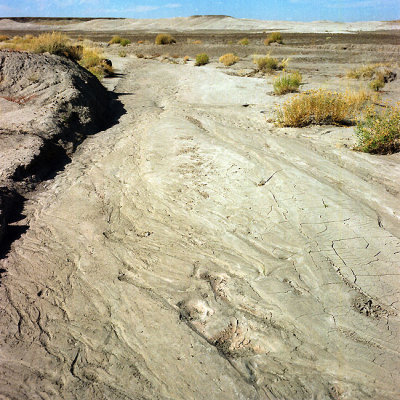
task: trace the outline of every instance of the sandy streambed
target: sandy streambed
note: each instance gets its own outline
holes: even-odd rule
[[[115,88],[127,112],[116,125],[85,140],[66,169],[26,205],[30,226],[1,265],[7,272],[2,278],[0,393],[7,398],[192,399],[399,399],[399,281],[400,241],[398,192],[400,173],[398,155],[381,157],[355,153],[342,143],[351,143],[352,128],[317,127],[298,130],[277,128],[266,122],[274,103],[261,80],[228,76],[211,67],[197,68],[133,59],[128,61]]]

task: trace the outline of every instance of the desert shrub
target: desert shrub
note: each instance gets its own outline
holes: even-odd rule
[[[128,39],[121,39],[120,43],[122,47],[123,46],[124,47],[130,44],[132,42]]]
[[[373,90],[377,92],[381,90],[385,85],[384,79],[382,78],[379,78],[375,79],[369,83],[369,87]]]
[[[375,77],[377,73],[387,73],[391,71],[389,69],[385,64],[379,63],[375,64],[372,64],[364,65],[360,67],[349,70],[346,74],[347,78],[358,79],[371,79]]]
[[[395,106],[388,106],[379,112],[374,106],[370,106],[365,110],[364,117],[357,123],[356,132],[359,142],[356,149],[365,152],[379,154],[388,154],[400,151],[400,102]]]
[[[190,59],[190,57],[189,56],[185,56],[183,59],[184,63],[186,64]]]
[[[10,39],[9,38],[7,35],[0,35],[0,42],[6,41]]]
[[[137,53],[136,56],[138,58],[144,58],[144,54],[140,53]]]
[[[159,45],[163,45],[176,43],[176,40],[169,34],[163,34],[161,33],[157,35],[155,39],[155,44]]]
[[[127,56],[127,55],[126,51],[122,50],[118,52],[119,56],[123,58]]]
[[[119,44],[121,42],[122,38],[118,35],[114,35],[110,40],[108,43],[111,44]]]
[[[5,44],[5,47],[11,49],[27,51],[37,53],[48,53],[67,57],[78,61],[82,55],[82,46],[78,45],[74,46],[66,35],[59,32],[53,32],[51,33],[45,33],[38,36],[28,35],[22,36],[14,36],[10,41]]]
[[[28,49],[30,47],[32,52],[38,53],[42,53],[49,52],[50,54],[63,55],[69,55],[69,51],[71,46],[69,39],[66,35],[59,32],[48,33],[42,34],[36,37],[26,38],[27,41],[31,41],[28,45]]]
[[[132,42],[128,39],[120,37],[122,36],[116,35],[111,38],[111,40],[107,43],[112,44],[119,44],[124,47],[131,43]]]
[[[243,38],[237,42],[239,43],[237,44],[243,45],[244,45],[244,46],[249,44],[249,39],[247,38]]]
[[[83,52],[82,57],[78,63],[88,70],[99,79],[101,79],[106,76],[110,76],[113,75],[113,68],[105,62],[100,51],[96,49],[88,48],[83,48]]]
[[[209,58],[207,54],[205,53],[201,53],[196,55],[196,60],[195,65],[198,66],[204,65],[209,63]]]
[[[269,45],[272,43],[277,42],[275,43],[283,44],[282,36],[280,32],[273,32],[264,40],[264,44],[268,46]]]
[[[238,56],[237,56],[232,53],[227,53],[219,58],[219,62],[223,63],[225,66],[229,66],[234,64],[240,60]]]
[[[294,96],[287,100],[278,110],[278,122],[280,125],[294,127],[303,127],[312,124],[321,124],[354,123],[357,117],[369,99],[371,97],[365,92],[350,92],[340,93],[319,89],[302,93]]]
[[[301,74],[298,71],[293,73],[284,73],[277,77],[274,81],[273,85],[275,93],[279,95],[291,92],[296,92],[301,84],[302,78]]]
[[[279,64],[278,60],[272,57],[269,54],[264,57],[255,58],[254,62],[257,64],[258,70],[263,71],[270,71],[278,69],[279,65]]]

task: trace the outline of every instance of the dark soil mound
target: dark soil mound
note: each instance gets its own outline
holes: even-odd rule
[[[109,119],[110,99],[107,91],[95,77],[76,63],[63,57],[51,55],[41,55],[22,52],[0,51],[0,242],[5,232],[5,224],[16,219],[15,210],[21,208],[12,200],[22,199],[25,193],[33,189],[36,184],[52,174],[65,164],[76,147],[86,136],[102,129]]]

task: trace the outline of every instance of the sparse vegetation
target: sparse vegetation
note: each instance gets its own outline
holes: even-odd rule
[[[289,62],[289,58],[279,61],[278,59],[271,57],[268,53],[267,55],[263,57],[259,57],[255,56],[253,60],[254,64],[256,64],[259,71],[266,72],[271,72],[275,70],[281,70],[287,68],[288,62]]]
[[[272,43],[284,44],[283,43],[283,41],[282,36],[280,32],[272,32],[272,33],[268,35],[268,37],[264,40],[264,44],[268,46]]]
[[[78,63],[90,71],[94,75],[99,79],[101,79],[104,77],[113,75],[113,68],[105,62],[100,51],[90,48],[84,48],[83,51],[82,57]]]
[[[383,74],[387,73],[386,74],[390,72],[390,70],[386,64],[380,63],[376,63],[378,64],[372,64],[364,65],[358,68],[354,68],[348,71],[347,72],[346,76],[347,78],[356,79],[370,79],[374,78],[378,73]]]
[[[51,33],[45,33],[38,36],[28,35],[22,36],[15,36],[8,41],[3,43],[1,47],[21,51],[27,51],[37,53],[48,53],[67,57],[71,59],[77,60],[81,59],[83,46],[78,45],[76,46],[72,44],[68,36],[59,32],[55,32]]]
[[[384,87],[386,83],[396,78],[396,74],[390,68],[388,64],[380,63],[370,64],[349,70],[346,75],[347,78],[356,79],[370,79],[369,86],[372,90],[376,91],[380,91]]]
[[[209,63],[209,58],[207,54],[205,53],[201,53],[196,55],[196,60],[195,65],[198,66],[204,65]]]
[[[230,66],[234,64],[240,60],[240,58],[232,53],[227,53],[219,58],[219,62],[222,63],[226,66]]]
[[[158,34],[155,39],[155,44],[160,45],[164,45],[176,43],[176,41],[170,34],[166,34],[160,33],[162,34]]]
[[[131,41],[129,39],[123,38],[118,35],[116,35],[112,37],[112,39],[107,43],[112,44],[119,44],[124,47],[131,43]]]
[[[373,90],[377,92],[381,90],[385,85],[384,79],[382,78],[379,78],[375,79],[369,83],[369,87]]]
[[[278,110],[278,123],[283,126],[296,127],[303,127],[312,124],[351,124],[355,123],[357,117],[370,98],[370,97],[365,91],[340,93],[321,89],[318,89],[295,95],[286,101]]]
[[[388,154],[400,151],[400,103],[394,106],[389,105],[379,112],[376,107],[372,105],[366,108],[363,119],[357,123],[356,132],[358,137],[359,143],[356,149],[365,152],[377,154]]]
[[[6,35],[0,35],[0,42],[2,42],[10,39],[9,38],[7,35]]]
[[[140,53],[137,53],[136,56],[138,58],[144,58],[144,54]]]
[[[245,46],[249,44],[249,39],[247,38],[242,38],[242,39],[238,41],[238,44]]]
[[[118,52],[119,56],[123,58],[127,56],[127,55],[126,51],[122,50]]]
[[[302,78],[301,74],[298,72],[291,73],[284,73],[279,76],[275,79],[273,84],[274,90],[276,94],[280,95],[291,92],[296,92],[301,84]]]

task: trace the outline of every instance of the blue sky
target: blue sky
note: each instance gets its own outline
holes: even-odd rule
[[[147,1],[135,0],[0,0],[0,16],[38,16],[111,17],[148,18],[165,18],[177,16],[188,16],[196,14],[222,14],[240,18],[250,18],[268,20],[290,20],[305,21],[322,20],[343,21],[386,20],[400,19],[400,0],[261,0],[232,0],[228,1],[190,0],[151,0]]]

